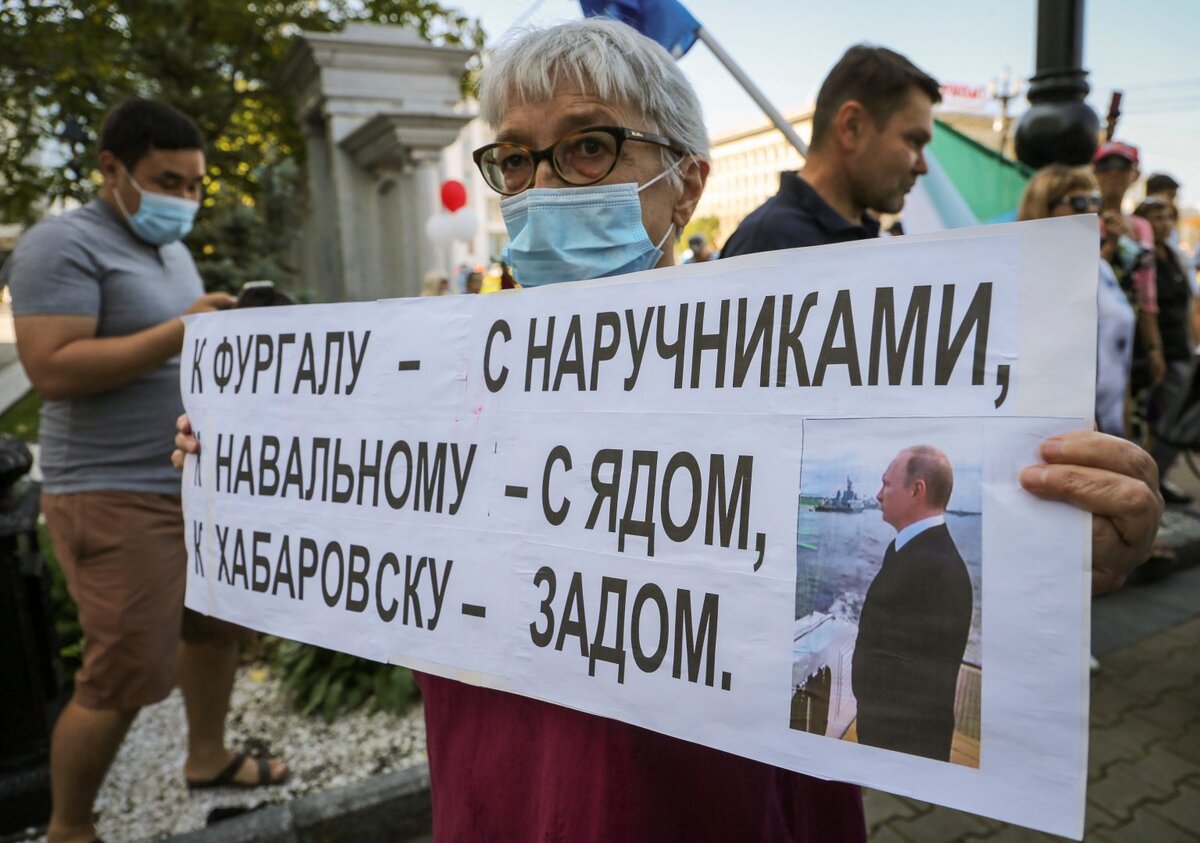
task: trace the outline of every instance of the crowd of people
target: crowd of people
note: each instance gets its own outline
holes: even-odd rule
[[[1138,442],[1149,452],[1159,471],[1161,493],[1167,503],[1188,504],[1192,499],[1165,479],[1180,451],[1200,438],[1200,428],[1190,431],[1184,415],[1200,398],[1191,391],[1199,314],[1195,308],[1195,272],[1193,264],[1178,247],[1177,181],[1167,174],[1153,174],[1145,181],[1145,196],[1130,214],[1124,213],[1126,195],[1139,179],[1140,150],[1126,142],[1106,142],[1097,149],[1090,166],[1051,165],[1032,175],[1018,209],[1018,220],[1028,220],[1087,213],[1100,213],[1096,404],[1097,429]]]
[[[174,108],[134,99],[111,112],[100,137],[101,194],[85,207],[37,225],[22,240],[0,275],[12,292],[19,354],[43,403],[43,507],[88,641],[75,692],[53,733],[51,843],[95,840],[91,805],[136,710],[166,696],[177,674],[188,709],[189,751],[182,774],[190,787],[271,785],[289,773],[282,759],[249,757],[226,748],[222,732],[240,631],[182,609],[185,546],[175,465],[200,448],[186,417],[179,417],[173,454],[168,430],[181,410],[177,371],[183,328],[178,315],[228,307],[231,297],[204,293],[182,238],[199,208],[204,145],[193,123]],[[675,242],[696,208],[711,169],[707,132],[696,93],[671,56],[657,44],[613,20],[589,19],[511,36],[491,57],[481,78],[480,111],[499,139],[474,154],[482,175],[498,193],[511,240],[505,262],[523,285],[602,277],[675,264]],[[520,696],[423,674],[418,680],[424,697],[436,839],[866,841],[859,788],[812,778],[622,723]],[[830,72],[817,97],[810,153],[801,172],[782,174],[780,192],[747,218],[719,256],[877,237],[877,212],[896,213],[923,172],[940,86],[905,57],[882,47],[856,46]],[[1097,591],[1114,589],[1149,555],[1162,509],[1154,460],[1124,437],[1088,431],[1050,438],[1018,480],[1031,495],[1076,506],[1093,515],[1093,585]],[[1146,227],[1117,215],[1132,172],[1118,196],[1111,158],[1137,165],[1137,151],[1123,146],[1097,158],[1111,262],[1100,293],[1116,316],[1102,319],[1100,334],[1128,332],[1135,320],[1142,347],[1130,353],[1132,372],[1145,356],[1151,412],[1165,412],[1180,326],[1162,311],[1182,299],[1154,287],[1176,276],[1158,270],[1157,212],[1148,206]],[[1048,170],[1030,185],[1061,177],[1029,213],[1042,216],[1095,208],[1094,180],[1074,171]],[[695,241],[691,257],[703,260],[709,244]],[[449,285],[441,276],[428,279],[434,295]],[[1102,426],[1120,434],[1115,413]]]

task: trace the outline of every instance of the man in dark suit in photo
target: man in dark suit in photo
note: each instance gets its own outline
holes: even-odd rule
[[[857,738],[860,743],[948,762],[954,733],[954,703],[958,673],[970,630],[973,596],[969,573],[944,522],[953,484],[953,470],[944,452],[929,446],[914,446],[901,451],[886,469],[878,496],[883,520],[898,531],[886,552],[880,570],[866,591],[852,665],[852,688],[857,701]]]

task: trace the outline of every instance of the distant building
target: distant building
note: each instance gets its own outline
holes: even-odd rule
[[[713,248],[719,248],[733,232],[742,219],[778,190],[780,172],[799,169],[803,164],[803,159],[798,152],[769,121],[765,119],[755,125],[711,138],[712,170],[694,216],[698,218],[715,217],[718,222],[718,236]],[[812,110],[808,108],[783,115],[805,143],[810,143]]]

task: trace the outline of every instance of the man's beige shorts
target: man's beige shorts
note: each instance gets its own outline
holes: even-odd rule
[[[242,638],[243,630],[188,611],[185,616],[183,604],[186,576],[186,551],[180,496],[115,490],[103,490],[60,495],[44,494],[40,500],[54,549],[78,609],[85,640],[83,663],[75,678],[75,702],[87,708],[130,710],[165,699],[174,685],[176,650],[182,633],[189,642]]]

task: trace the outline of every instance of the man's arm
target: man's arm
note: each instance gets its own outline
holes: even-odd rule
[[[184,330],[182,320],[175,318],[126,336],[100,338],[95,336],[98,319],[92,316],[66,315],[25,315],[14,317],[14,323],[19,357],[36,391],[45,399],[56,400],[100,393],[123,385],[156,368],[180,351]],[[231,306],[235,299],[224,292],[201,296],[186,312],[197,313]]]

